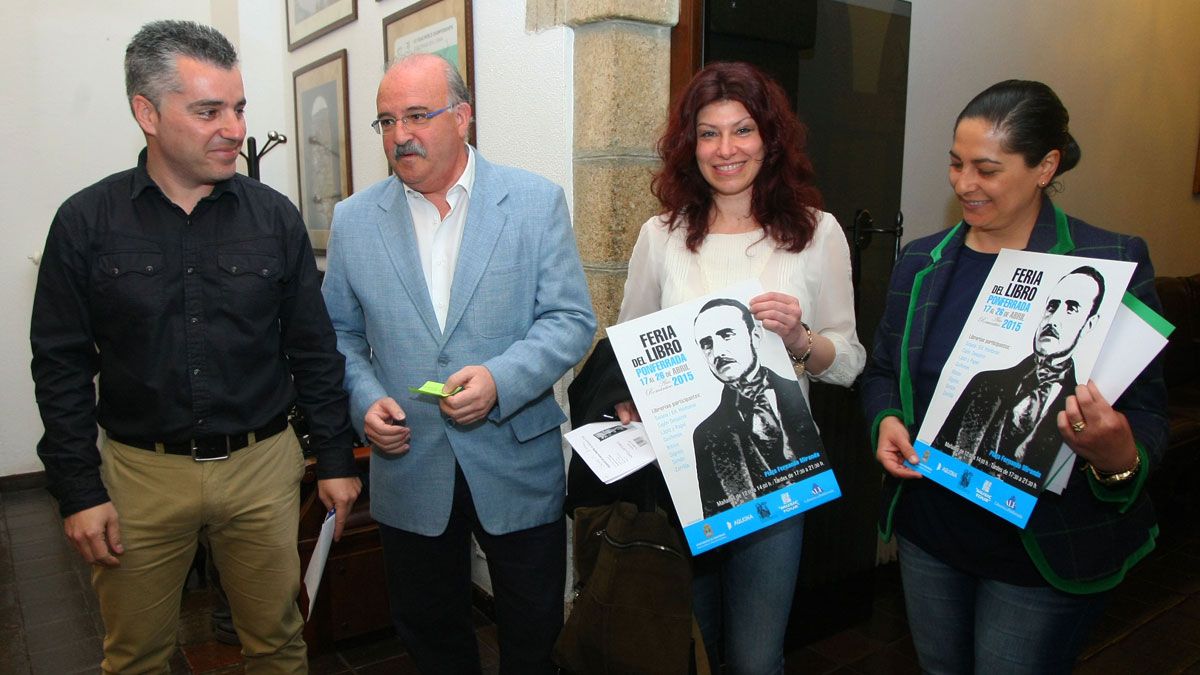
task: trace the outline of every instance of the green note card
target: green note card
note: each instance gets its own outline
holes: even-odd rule
[[[444,384],[432,381],[427,381],[419,387],[409,387],[410,392],[418,394],[425,394],[435,396],[441,398],[455,394],[462,390],[462,387],[458,387],[454,391],[447,393],[443,393]]]

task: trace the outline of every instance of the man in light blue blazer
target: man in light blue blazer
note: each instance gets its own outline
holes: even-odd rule
[[[350,197],[335,208],[323,291],[346,363],[352,418],[374,447],[370,472],[371,511],[381,528],[394,624],[421,671],[433,673],[480,672],[472,622],[469,535],[473,533],[487,556],[493,586],[503,673],[553,673],[549,655],[562,623],[565,574],[564,471],[559,427],[566,418],[552,395],[552,385],[587,352],[596,326],[562,190],[540,176],[489,163],[465,142],[472,112],[467,91],[456,69],[440,57],[422,54],[408,57],[389,68],[378,89],[376,127],[394,175]],[[445,383],[442,397],[409,392],[428,380]]]

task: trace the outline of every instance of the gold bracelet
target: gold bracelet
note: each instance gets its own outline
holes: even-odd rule
[[[1114,473],[1107,473],[1098,471],[1094,466],[1089,463],[1089,468],[1095,480],[1103,485],[1110,486],[1121,483],[1133,477],[1139,471],[1141,464],[1140,452],[1135,458],[1135,464],[1129,469]]]
[[[795,356],[790,349],[787,349],[788,356],[792,361],[795,368],[798,374],[803,374],[806,370],[806,365],[808,360],[812,353],[813,339],[812,333],[810,328],[805,322],[799,322],[806,332],[807,338],[807,348],[803,355],[799,357]]]

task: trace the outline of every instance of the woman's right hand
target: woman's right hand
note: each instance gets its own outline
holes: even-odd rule
[[[916,478],[921,478],[922,474],[905,465],[906,460],[913,465],[919,463],[919,458],[911,443],[910,435],[904,423],[898,418],[894,416],[888,416],[881,421],[878,432],[877,459],[886,471],[893,476],[901,479]]]
[[[632,401],[621,401],[614,406],[619,420],[623,425],[627,425],[631,422],[640,422],[641,418],[635,405]]]

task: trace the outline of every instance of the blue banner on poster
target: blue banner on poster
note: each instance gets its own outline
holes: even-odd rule
[[[797,515],[841,496],[840,488],[832,470],[825,470],[815,475],[685,527],[685,537],[692,553],[697,554],[738,539]]]
[[[921,461],[916,465],[905,463],[908,467],[920,472],[926,477],[1021,528],[1025,527],[1038,499],[1036,494],[1022,490],[1014,485],[978,467],[968,464],[917,439],[913,445]]]

